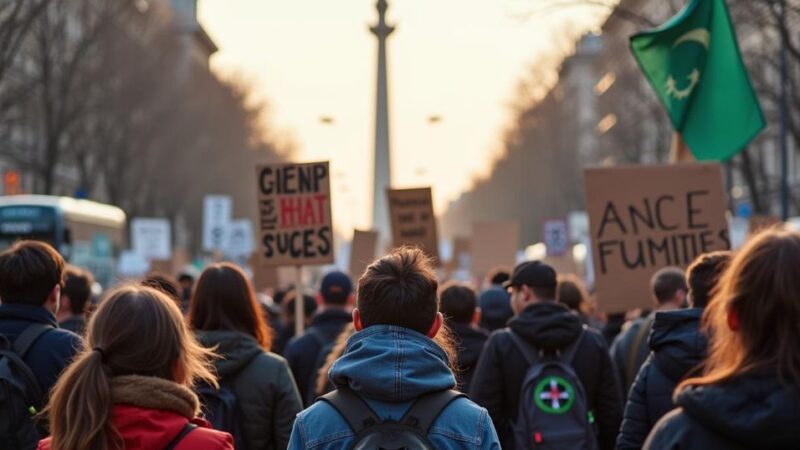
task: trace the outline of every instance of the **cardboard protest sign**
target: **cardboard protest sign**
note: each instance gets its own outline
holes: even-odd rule
[[[543,222],[542,230],[543,232],[543,241],[546,246],[546,252],[547,256],[561,256],[567,253],[570,249],[570,245],[567,221],[563,219],[548,219]]]
[[[600,307],[607,312],[620,312],[639,307],[650,307],[652,300],[649,284],[650,277],[659,269],[668,266],[684,267],[700,254],[711,251],[728,249],[730,245],[726,218],[721,167],[716,164],[688,164],[682,165],[611,167],[586,170],[586,201],[590,217],[593,264]]]
[[[474,276],[482,277],[496,267],[501,266],[511,269],[515,265],[517,250],[519,246],[519,223],[515,221],[499,221],[495,222],[474,223],[471,243],[471,271]]]
[[[361,276],[366,268],[375,258],[378,239],[378,233],[374,231],[370,231],[354,230],[354,234],[351,247],[350,262],[349,270],[351,278],[355,281]]]
[[[329,162],[318,162],[301,164],[289,163],[256,166],[258,194],[259,224],[257,232],[260,265],[273,266],[284,265],[288,266],[326,264],[334,262],[333,232],[331,211]]]
[[[465,266],[464,261],[468,262],[470,250],[470,238],[462,237],[455,237],[453,240],[453,249],[451,258],[447,265],[448,270],[453,270]]]
[[[411,245],[419,246],[431,257],[439,261],[437,228],[436,227],[436,219],[434,214],[431,188],[418,188],[414,189],[387,189],[393,240],[394,246]]]

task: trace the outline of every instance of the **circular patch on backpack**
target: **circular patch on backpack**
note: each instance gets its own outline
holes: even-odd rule
[[[534,392],[535,402],[539,409],[547,413],[554,414],[563,414],[569,411],[573,405],[575,400],[575,391],[572,385],[562,377],[554,376],[543,378],[536,386]]]

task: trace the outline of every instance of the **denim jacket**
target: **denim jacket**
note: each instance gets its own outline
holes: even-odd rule
[[[375,325],[358,332],[349,339],[344,354],[330,367],[329,378],[336,387],[348,386],[365,400],[377,415],[384,419],[399,420],[417,397],[430,392],[455,388],[455,378],[448,366],[445,353],[429,338],[410,329],[386,325]],[[432,425],[428,438],[437,449],[500,449],[498,437],[486,410],[465,398],[459,398],[446,407]],[[297,415],[288,449],[329,450],[347,448],[353,443],[354,433],[338,412],[325,402],[318,402]]]

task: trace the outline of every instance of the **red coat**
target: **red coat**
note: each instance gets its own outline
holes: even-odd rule
[[[164,449],[188,422],[186,418],[174,412],[154,409],[146,409],[124,404],[118,404],[113,407],[112,414],[112,422],[124,440],[124,450],[159,450]],[[230,434],[210,429],[208,422],[201,419],[193,419],[191,422],[199,426],[186,435],[177,446],[175,450],[234,450],[233,440]],[[40,441],[37,450],[50,450],[50,437]]]

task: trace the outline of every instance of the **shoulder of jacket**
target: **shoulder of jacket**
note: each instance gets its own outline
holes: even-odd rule
[[[228,433],[201,426],[199,426],[186,435],[176,447],[176,450],[223,450],[234,449],[232,436]]]

